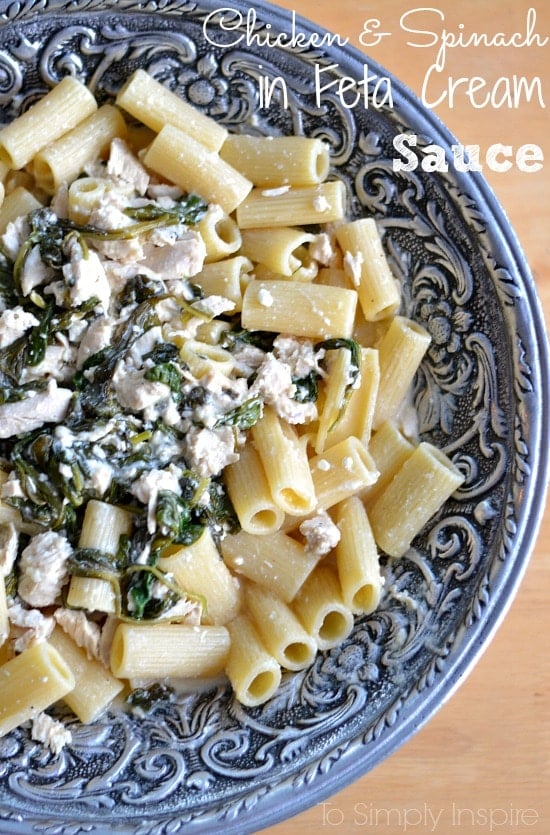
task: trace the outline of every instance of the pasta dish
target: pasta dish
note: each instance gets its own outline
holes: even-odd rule
[[[330,176],[329,147],[317,137],[236,135],[195,109],[142,70],[135,71],[112,103],[100,105],[84,84],[69,76],[0,132],[0,574],[0,736],[29,721],[32,736],[57,754],[72,736],[50,708],[62,700],[82,723],[92,722],[120,697],[138,714],[182,680],[200,683],[225,675],[239,703],[253,709],[275,694],[284,672],[308,668],[317,654],[342,643],[353,629],[354,617],[375,611],[382,591],[380,555],[399,560],[421,529],[464,479],[443,451],[418,440],[407,393],[431,339],[425,329],[401,313],[401,291],[385,255],[381,236],[374,218],[348,219],[344,183]]]

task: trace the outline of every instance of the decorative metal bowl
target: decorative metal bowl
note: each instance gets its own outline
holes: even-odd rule
[[[244,709],[226,687],[187,696],[143,719],[115,711],[88,727],[68,718],[74,740],[56,757],[31,741],[27,729],[19,729],[0,740],[0,812],[3,833],[131,833],[141,835],[211,832],[223,827],[225,834],[255,831],[313,805],[371,769],[422,725],[462,679],[506,611],[526,564],[544,502],[548,443],[548,360],[543,322],[529,268],[503,212],[480,174],[393,171],[393,138],[400,133],[415,133],[420,147],[432,142],[451,148],[451,134],[396,80],[370,60],[368,95],[378,91],[378,105],[348,107],[333,84],[316,101],[315,66],[326,84],[346,75],[362,81],[366,57],[351,48],[313,44],[313,26],[298,18],[295,24],[308,43],[291,49],[276,45],[277,33],[290,33],[290,14],[259,2],[252,17],[249,5],[237,0],[220,16],[215,0],[20,0],[0,3],[0,120],[7,123],[68,72],[86,81],[101,101],[111,98],[131,71],[140,66],[232,131],[320,136],[331,145],[333,174],[346,182],[351,215],[376,215],[392,266],[404,287],[404,311],[429,329],[434,340],[416,380],[415,397],[422,436],[442,447],[466,475],[466,481],[400,561],[387,561],[385,592],[378,612],[359,620],[345,645],[319,656],[310,670],[285,676],[279,694],[262,708]],[[390,86],[392,101],[381,104]]]

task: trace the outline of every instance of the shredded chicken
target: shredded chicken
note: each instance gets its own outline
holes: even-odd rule
[[[48,746],[54,755],[59,754],[64,747],[72,741],[72,735],[69,729],[66,728],[62,722],[53,718],[43,711],[34,717],[32,722],[31,735],[32,739]]]
[[[80,610],[73,610],[65,608],[57,608],[54,613],[55,620],[63,630],[63,631],[69,635],[78,646],[85,650],[88,659],[99,659],[100,628],[98,624],[88,619],[84,611]]]
[[[51,605],[55,603],[67,578],[67,561],[72,552],[71,546],[65,536],[54,531],[48,531],[36,535],[22,552],[20,562],[20,576],[18,586],[18,592],[21,598],[30,605],[39,607]]]

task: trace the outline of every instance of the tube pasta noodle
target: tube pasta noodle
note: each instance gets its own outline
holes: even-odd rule
[[[426,442],[420,444],[405,461],[390,482],[367,508],[375,538],[379,546],[390,556],[399,557],[405,553],[411,542],[437,510],[464,481],[464,476],[439,449]]]
[[[373,435],[369,446],[369,450],[379,474],[377,481],[365,489],[362,494],[363,498],[372,501],[377,494],[389,483],[405,461],[411,455],[415,448],[413,444],[399,429],[395,422],[390,420],[382,424]]]
[[[0,160],[7,163],[12,169],[20,169],[29,163],[40,150],[73,128],[85,118],[97,109],[97,104],[93,95],[82,83],[68,75],[38,101],[10,124],[0,130]]]
[[[330,223],[342,220],[345,214],[345,189],[342,181],[327,181],[315,186],[268,192],[261,189],[253,189],[241,202],[237,208],[237,222],[241,229],[260,228],[274,228],[284,226],[301,226],[322,223]]]
[[[346,254],[344,264],[353,285],[357,288],[362,311],[367,321],[387,318],[398,310],[400,299],[397,283],[389,267],[383,249],[377,225],[373,218],[363,218],[340,226],[336,232],[337,240]]]
[[[166,87],[139,68],[129,78],[117,95],[116,104],[122,108],[156,133],[160,131],[165,124],[170,124],[197,140],[210,150],[218,151],[226,139],[227,130],[218,123],[184,101]]]
[[[210,372],[214,369],[220,374],[225,375],[229,375],[235,364],[234,359],[230,353],[216,345],[211,345],[207,343],[192,339],[187,339],[182,346],[180,352],[181,359],[186,363],[193,374],[199,379]]]
[[[49,644],[56,649],[67,665],[75,680],[75,687],[62,698],[69,707],[84,724],[91,723],[102,714],[124,687],[123,681],[114,677],[111,673],[100,661],[88,658],[85,651],[78,646],[58,625],[49,638]]]
[[[87,503],[79,540],[79,548],[95,548],[113,557],[118,549],[121,536],[128,534],[131,528],[132,520],[131,515],[121,508],[92,499]],[[68,604],[76,608],[84,608],[90,611],[112,613],[116,610],[114,589],[109,581],[98,578],[73,575],[71,580],[67,597]]]
[[[82,722],[93,722],[112,702],[138,686],[146,704],[156,684],[203,688],[225,674],[242,705],[260,706],[278,690],[282,670],[304,670],[319,652],[341,644],[352,629],[354,616],[373,612],[384,590],[380,554],[397,559],[464,479],[448,456],[405,432],[409,389],[431,340],[426,330],[399,310],[402,298],[374,218],[348,219],[345,183],[329,179],[329,146],[314,138],[233,136],[142,70],[135,71],[113,101],[100,106],[80,82],[67,78],[0,133],[0,178],[6,193],[0,209],[2,293],[0,360],[4,378],[0,410],[3,459],[0,475],[0,521],[4,534],[0,557],[0,735],[62,699]],[[61,620],[56,608],[81,610]],[[50,627],[55,614],[67,631]]]
[[[204,598],[207,602],[204,617],[204,623],[218,626],[226,624],[232,620],[240,610],[241,598],[239,583],[222,560],[209,530],[205,529],[200,537],[196,542],[181,549],[169,556],[161,558],[158,563],[160,568],[173,575],[181,588],[191,595]]]
[[[0,234],[4,233],[9,223],[13,222],[19,217],[24,216],[35,210],[41,208],[42,204],[30,191],[22,186],[18,186],[5,197],[0,209]]]
[[[244,199],[252,187],[251,183],[235,169],[230,166],[218,155],[202,144],[170,124],[166,124],[152,142],[144,158],[144,163],[154,171],[180,186],[184,190],[198,193],[210,203],[219,204],[225,213],[230,214]]]
[[[242,232],[242,253],[250,259],[263,265],[276,274],[289,277],[302,265],[300,258],[296,256],[296,251],[305,244],[313,241],[313,236],[298,229],[287,227],[283,227],[275,229],[247,229]]]
[[[320,650],[327,650],[342,643],[351,632],[353,627],[353,616],[351,610],[345,604],[338,579],[332,568],[326,565],[319,565],[310,575],[302,586],[291,607],[306,630],[313,638]]]
[[[279,598],[275,593],[259,586],[250,584],[246,588],[246,599],[251,616],[262,641],[268,652],[272,654],[283,668],[296,671],[307,667],[312,663],[317,649],[315,641],[306,631],[290,607]]]
[[[231,165],[241,171],[256,186],[267,188],[275,188],[289,186],[311,186],[325,181],[329,172],[330,161],[328,145],[320,140],[297,136],[271,137],[261,137],[235,134],[227,137],[220,151],[221,156]]]
[[[376,481],[378,474],[371,456],[366,447],[353,435],[341,442],[336,444],[310,460],[310,466],[317,499],[318,507],[327,509],[352,495],[359,493]]]
[[[249,616],[242,614],[234,619],[228,626],[230,637],[230,646],[225,671],[239,701],[246,706],[252,707],[262,704],[275,694],[281,680],[281,668],[279,663],[266,649],[262,643],[261,639]]]
[[[152,625],[121,623],[115,633],[111,650],[111,668],[114,675],[121,678],[160,679],[164,677],[185,678],[206,678],[215,676],[223,671],[229,651],[229,632],[224,626],[192,626],[185,624],[156,624]]]
[[[197,230],[203,239],[206,249],[206,255],[205,264],[219,261],[242,249],[242,238],[241,233],[234,219],[224,212],[217,206],[213,206],[207,212],[205,216],[197,225]]]
[[[231,258],[205,264],[199,276],[196,280],[206,295],[221,295],[235,303],[234,312],[240,312],[242,308],[243,291],[250,278],[250,274],[253,268],[253,261],[241,255]]]
[[[242,322],[244,327],[251,330],[264,330],[288,333],[296,336],[320,339],[338,335],[351,336],[358,294],[353,290],[287,280],[254,280],[248,284],[243,297]]]
[[[351,391],[351,395],[343,414],[339,415],[336,424],[327,432],[326,439],[327,445],[333,445],[342,441],[351,435],[357,437],[372,455],[371,440],[372,426],[378,393],[380,374],[378,351],[373,348],[362,348],[361,353],[359,381],[359,385]]]
[[[225,479],[228,492],[242,529],[251,534],[269,534],[278,530],[283,523],[285,514],[283,509],[274,501],[270,488],[259,454],[252,444],[247,444],[241,451],[238,461],[228,466],[225,472]]]
[[[344,604],[355,614],[368,614],[375,610],[380,600],[382,584],[378,551],[367,514],[363,503],[356,495],[345,500],[335,508],[335,520],[342,536],[335,549],[337,567]]]
[[[51,195],[64,183],[70,183],[83,171],[86,164],[95,160],[98,154],[103,155],[108,151],[111,141],[116,137],[124,138],[127,132],[126,125],[120,111],[112,105],[104,105],[66,134],[40,151],[33,159],[33,171],[37,186]]]
[[[298,435],[294,427],[281,420],[273,410],[266,406],[263,416],[252,428],[252,439],[262,462],[273,500],[277,506],[290,515],[305,515],[314,509],[316,502],[314,487],[305,445]]]
[[[0,737],[47,708],[70,693],[75,688],[75,679],[70,669],[55,648],[46,642],[41,642],[30,647],[0,667]]]
[[[404,316],[396,316],[391,322],[386,333],[378,345],[380,368],[380,382],[373,422],[374,429],[396,414],[405,397],[423,357],[431,341],[428,333],[422,326]]]
[[[242,531],[236,534],[227,536],[222,543],[222,551],[225,562],[234,571],[259,585],[268,589],[276,588],[279,596],[284,602],[289,603],[293,600],[306,579],[319,561],[319,555],[307,552],[303,545],[281,531],[269,536],[255,535]]]

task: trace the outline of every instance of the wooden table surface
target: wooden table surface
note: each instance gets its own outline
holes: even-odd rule
[[[340,835],[359,832],[398,833],[542,833],[550,833],[550,515],[546,512],[527,572],[507,616],[467,680],[441,709],[410,741],[375,769],[333,797],[291,819],[263,831],[269,835],[334,832]],[[520,100],[517,108],[475,107],[458,89],[451,108],[447,97],[434,109],[462,144],[478,144],[483,151],[496,141],[515,148],[530,142],[542,148],[545,160],[539,173],[524,173],[515,167],[502,174],[483,169],[516,231],[531,266],[543,306],[547,327],[550,321],[550,136],[550,44],[540,48],[533,43],[535,33],[550,36],[550,2],[543,0],[432,0],[428,3],[402,0],[280,0],[279,5],[317,24],[349,38],[351,43],[392,72],[419,95],[427,72],[436,57],[436,46],[423,48],[407,45],[408,39],[429,41],[431,36],[409,35],[399,26],[402,14],[425,6],[439,9],[444,18],[431,11],[429,18],[413,15],[403,20],[415,29],[469,33],[524,32],[531,25],[531,47],[449,47],[444,70],[427,91],[431,102],[440,97],[450,78],[480,76],[486,80],[489,93],[501,77],[540,77],[543,102]],[[391,32],[377,46],[362,47],[358,39],[369,17],[380,20],[379,32]]]

